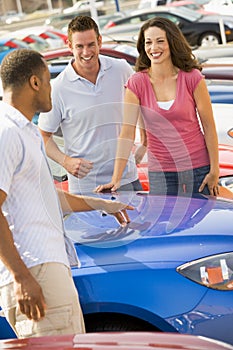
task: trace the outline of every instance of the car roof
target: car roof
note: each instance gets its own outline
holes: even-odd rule
[[[202,17],[203,16],[199,13],[186,7],[182,6],[178,7],[166,6],[161,6],[161,5],[152,9],[148,9],[136,10],[132,11],[129,16],[127,16],[124,18],[130,17],[136,15],[144,14],[148,13],[161,12],[175,13],[174,14],[188,19],[197,19]]]
[[[10,37],[7,36],[3,36],[5,37],[0,38],[0,44],[2,44],[2,45],[9,41],[9,40],[13,39],[13,38],[9,36]]]
[[[3,45],[9,41],[13,41],[15,43],[19,43],[17,44],[24,48],[28,48],[28,46],[25,42],[18,38],[13,37],[9,36],[11,37],[5,37],[4,35],[4,38],[0,38],[0,45]]]
[[[191,4],[194,4],[198,7],[196,8],[201,8],[201,5],[195,2],[196,1],[188,0],[180,0],[176,1],[173,1],[166,5],[167,6],[183,6]]]
[[[221,80],[222,80],[222,85],[225,80],[229,80],[230,81],[232,86],[233,86],[233,64],[229,65],[218,65],[212,64],[207,62],[203,67],[202,71],[203,75],[209,76],[208,77],[208,79]]]
[[[232,58],[233,56],[233,45],[229,43],[227,44],[221,44],[208,47],[209,46],[202,47],[196,48],[198,49],[193,50],[193,52],[197,58],[207,59],[214,58],[214,59],[219,58],[224,58],[224,61],[227,57]]]
[[[208,338],[199,336],[183,334],[160,332],[100,332],[96,333],[88,333],[84,334],[37,337],[20,339],[1,340],[0,343],[1,349],[18,349],[33,350],[42,349],[50,350],[54,349],[59,350],[69,349],[96,350],[122,350],[142,350],[157,349],[170,350],[174,349],[179,350],[201,350],[205,349],[212,350],[224,350],[231,349],[230,345]]]

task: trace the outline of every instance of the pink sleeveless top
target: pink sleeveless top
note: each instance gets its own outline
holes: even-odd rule
[[[194,69],[190,72],[185,72],[179,69],[177,80],[176,98],[169,110],[162,109],[158,106],[154,92],[148,75],[147,70],[133,74],[129,79],[126,85],[138,98],[140,102],[142,114],[147,134],[148,156],[148,167],[149,171],[182,171],[201,167],[209,164],[209,158],[207,149],[196,110],[195,101],[193,95],[195,89],[200,81],[204,78],[199,70]]]

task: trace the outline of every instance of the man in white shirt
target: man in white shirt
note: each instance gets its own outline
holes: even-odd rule
[[[114,201],[107,201],[97,198],[77,196],[61,191],[56,191],[47,161],[42,138],[37,128],[31,121],[36,112],[45,112],[51,110],[51,97],[50,74],[46,63],[41,55],[37,52],[25,49],[13,51],[5,57],[1,65],[1,76],[3,88],[3,100],[0,107],[0,157],[1,161],[0,188],[0,304],[7,319],[18,337],[23,337],[79,333],[85,332],[83,317],[79,302],[78,294],[71,275],[70,265],[77,265],[78,261],[74,246],[66,236],[63,224],[62,212],[83,211],[98,209],[113,213],[121,224],[125,225],[129,220],[126,210],[133,208]]]

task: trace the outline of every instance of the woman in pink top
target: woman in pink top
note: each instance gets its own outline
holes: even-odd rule
[[[204,78],[201,72],[201,67],[193,55],[190,47],[177,25],[165,18],[156,17],[144,23],[140,31],[137,46],[139,53],[136,65],[136,73],[130,77],[126,85],[125,104],[125,117],[119,140],[112,182],[98,187],[97,192],[108,188],[115,192],[119,187],[122,174],[135,138],[136,126],[139,122],[144,129],[144,143],[137,152],[137,157],[141,159],[147,146],[150,193],[178,195],[183,193],[192,194],[199,192],[214,195],[218,195],[218,179],[219,175],[218,154],[218,143],[211,102]]]

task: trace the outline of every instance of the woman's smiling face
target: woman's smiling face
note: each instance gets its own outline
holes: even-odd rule
[[[170,50],[168,41],[166,36],[166,32],[158,27],[154,26],[152,26],[145,30],[144,34],[145,40],[145,51],[152,64],[161,63],[165,60],[169,58],[170,60]]]

